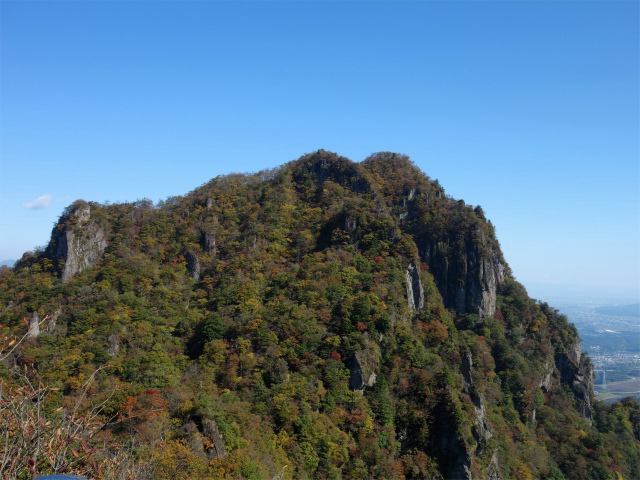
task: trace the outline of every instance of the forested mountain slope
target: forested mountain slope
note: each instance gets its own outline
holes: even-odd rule
[[[576,329],[547,304],[533,301],[511,273],[483,210],[453,199],[402,155],[379,152],[359,164],[322,150],[268,172],[219,176],[190,193],[155,204],[149,201],[106,205],[76,201],[62,214],[46,250],[27,253],[12,270],[2,266],[0,277],[0,331],[6,340],[2,348],[2,453],[22,447],[22,462],[2,467],[13,478],[31,478],[34,472],[74,472],[101,478],[351,478],[424,479],[638,478],[640,463],[640,408],[633,399],[609,406],[593,400],[593,370],[588,357],[582,354]],[[15,435],[33,430],[50,443],[35,441],[20,447]],[[41,407],[42,423],[20,417],[18,407]],[[80,418],[87,426],[65,434]]]

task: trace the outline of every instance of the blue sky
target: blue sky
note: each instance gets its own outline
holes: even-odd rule
[[[377,150],[407,153],[422,170],[440,182],[451,196],[482,207],[495,226],[503,251],[517,279],[526,284],[564,284],[640,288],[639,6],[636,1],[390,2],[27,2],[0,2],[0,259],[20,257],[23,252],[47,243],[51,229],[64,207],[77,198],[100,202],[131,201],[145,197],[156,201],[189,192],[216,175],[268,169],[323,147],[358,162]]]

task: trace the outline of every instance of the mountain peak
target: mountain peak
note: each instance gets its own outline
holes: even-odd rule
[[[5,359],[9,381],[19,385],[26,367],[59,393],[51,415],[64,415],[57,405],[88,395],[94,404],[107,403],[100,437],[84,436],[105,463],[131,451],[126,441],[142,447],[118,465],[134,465],[161,478],[196,474],[209,478],[456,478],[606,478],[614,467],[630,475],[636,462],[638,428],[612,431],[608,407],[593,401],[593,367],[582,352],[575,327],[545,303],[534,302],[513,276],[483,210],[450,197],[405,155],[381,151],[358,163],[321,149],[277,168],[252,174],[234,174],[218,177],[189,193],[154,205],[149,201],[103,205],[78,200],[63,212],[45,252],[25,256],[13,270],[0,270],[0,326],[19,339],[28,323],[30,337]],[[640,407],[630,401],[614,413],[633,419]],[[82,390],[88,378],[95,378],[91,388]]]

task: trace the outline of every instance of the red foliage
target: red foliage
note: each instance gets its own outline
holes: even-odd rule
[[[403,379],[399,382],[402,392],[405,393],[406,393],[408,389],[409,385],[409,381],[407,379]]]
[[[324,322],[328,322],[331,318],[331,312],[327,309],[320,309],[317,313],[319,319]]]

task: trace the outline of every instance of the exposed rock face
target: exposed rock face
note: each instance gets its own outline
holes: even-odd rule
[[[552,377],[553,369],[549,362],[545,362],[545,371],[546,373],[543,378],[541,378],[538,384],[538,386],[544,390],[545,392],[548,391],[551,386]]]
[[[492,250],[482,253],[478,244],[468,239],[463,241],[435,242],[425,245],[422,254],[434,275],[435,281],[447,307],[455,309],[459,313],[476,313],[481,317],[494,315],[495,310],[497,287],[504,279],[506,267],[499,257],[498,252]]]
[[[205,458],[210,461],[216,458],[223,458],[227,456],[223,441],[223,438],[213,418],[206,415],[196,414],[187,422],[181,427],[180,432],[184,435],[193,455]]]
[[[472,480],[471,463],[472,465],[472,455],[467,450],[465,443],[456,429],[450,426],[454,423],[453,419],[444,416],[436,421],[434,425],[437,434],[433,437],[438,439],[432,449],[438,452],[446,478],[464,480]]]
[[[120,346],[119,345],[117,340],[117,336],[115,334],[111,334],[108,338],[109,346],[107,349],[108,354],[112,357],[116,357],[119,351]]]
[[[199,281],[200,277],[200,264],[199,260],[197,256],[193,251],[188,251],[185,257],[187,264],[187,269],[190,275],[193,280]]]
[[[377,378],[377,371],[380,365],[378,346],[371,343],[366,349],[356,352],[347,365],[351,373],[350,382],[350,387],[352,391],[359,390],[363,391],[367,388],[373,387]]]
[[[492,430],[487,418],[484,398],[481,396],[473,395],[474,408],[475,412],[475,425],[472,430],[473,435],[476,442],[476,449],[475,454],[478,455],[483,451],[484,451],[487,445],[487,441],[493,436]]]
[[[40,320],[38,315],[36,311],[34,311],[29,322],[29,328],[27,334],[28,338],[37,338],[40,333]]]
[[[412,261],[409,265],[405,274],[407,286],[407,299],[410,311],[419,311],[423,309],[425,304],[424,291],[417,266]]]
[[[560,374],[560,381],[570,386],[577,402],[577,409],[582,417],[592,423],[592,415],[591,398],[595,381],[593,368],[587,357],[583,357],[580,348],[580,341],[573,344],[569,352],[556,354],[555,359],[556,366]]]
[[[212,418],[205,418],[203,421],[203,433],[211,440],[212,446],[212,450],[209,457],[216,458],[223,458],[227,456],[227,454],[223,442],[222,435],[219,431],[217,426]]]
[[[57,320],[61,314],[62,310],[61,308],[58,308],[53,314],[49,316],[49,321],[47,325],[46,331],[49,333],[53,333],[55,330],[57,324]]]
[[[355,232],[356,230],[357,225],[357,221],[352,217],[351,216],[347,216],[345,220],[345,224],[344,229],[347,233],[351,234]]]
[[[472,400],[474,405],[474,411],[475,421],[471,431],[476,446],[467,447],[461,439],[459,440],[460,444],[456,448],[465,450],[465,454],[461,458],[457,467],[458,474],[468,476],[462,476],[459,478],[471,478],[471,472],[469,468],[472,460],[482,454],[488,447],[489,441],[493,436],[492,428],[488,420],[484,397],[478,394],[474,390],[474,385],[472,373],[473,367],[473,358],[471,353],[467,350],[466,354],[462,355],[460,368],[465,384],[465,390]],[[494,480],[500,479],[497,449],[493,454],[487,469],[487,478]]]
[[[500,473],[498,459],[498,449],[496,448],[491,458],[489,465],[487,469],[488,480],[500,480]]]
[[[206,252],[211,255],[215,255],[217,247],[216,246],[216,238],[212,231],[206,231],[202,233],[202,244]]]
[[[77,202],[75,209],[69,212],[66,224],[61,229],[58,225],[53,230],[50,242],[44,254],[53,260],[58,269],[61,260],[65,263],[60,272],[63,283],[67,283],[76,274],[88,267],[97,264],[108,245],[107,238],[107,233],[104,228],[92,221],[90,213],[90,206],[83,202]]]

